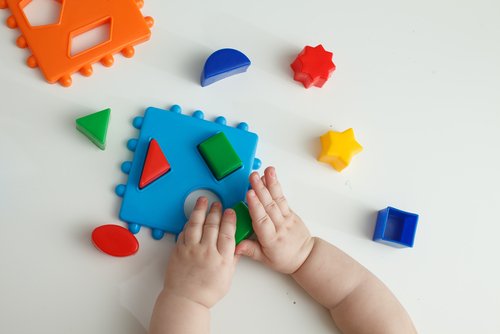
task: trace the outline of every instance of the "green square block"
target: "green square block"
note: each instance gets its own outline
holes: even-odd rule
[[[220,132],[206,140],[198,146],[200,152],[216,179],[220,180],[242,167],[242,162],[231,144],[224,133]]]
[[[240,202],[234,206],[233,209],[236,213],[237,219],[237,225],[236,232],[235,236],[236,244],[240,243],[243,240],[249,238],[253,234],[252,221],[251,217],[249,213],[249,210],[246,204],[242,202]]]

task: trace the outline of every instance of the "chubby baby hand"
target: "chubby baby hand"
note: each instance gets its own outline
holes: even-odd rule
[[[250,177],[251,190],[247,192],[247,201],[252,221],[253,228],[257,237],[257,241],[247,240],[240,243],[236,249],[236,254],[250,257],[265,264],[276,271],[287,274],[291,274],[298,270],[308,257],[314,245],[314,241],[307,228],[302,221],[289,207],[280,185],[274,167],[268,167],[261,178],[257,172],[252,173]]]
[[[229,290],[238,258],[235,254],[236,213],[230,208],[223,213],[221,203],[214,203],[207,215],[208,201],[206,197],[199,197],[189,220],[179,237],[176,246],[172,252],[167,268],[164,291],[163,293],[187,300],[201,305],[207,308],[214,306]]]

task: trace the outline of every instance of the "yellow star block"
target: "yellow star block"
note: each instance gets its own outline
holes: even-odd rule
[[[318,158],[319,161],[331,164],[333,168],[340,172],[350,164],[353,156],[362,151],[362,146],[355,140],[353,129],[351,128],[342,132],[329,131],[322,136],[320,138],[322,146],[322,150]]]

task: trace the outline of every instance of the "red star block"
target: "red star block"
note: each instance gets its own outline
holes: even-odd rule
[[[302,82],[305,88],[309,88],[313,85],[321,88],[335,70],[336,67],[332,60],[333,53],[325,50],[321,44],[315,47],[306,46],[291,65],[294,72],[294,80]]]

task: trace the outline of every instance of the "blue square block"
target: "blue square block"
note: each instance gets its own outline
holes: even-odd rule
[[[134,152],[134,160],[122,163],[122,171],[129,175],[127,184],[117,186],[116,193],[123,198],[120,213],[120,219],[128,223],[130,232],[137,233],[142,226],[151,227],[154,239],[161,239],[165,233],[180,234],[187,220],[184,211],[185,199],[196,190],[209,190],[217,195],[225,208],[229,208],[244,200],[249,186],[248,177],[253,170],[260,168],[260,160],[255,158],[258,136],[249,132],[247,123],[241,123],[236,127],[227,126],[225,117],[217,117],[214,122],[204,120],[204,112],[196,111],[192,116],[182,115],[180,106],[173,106],[169,111],[151,107],[146,110],[144,116],[135,118],[133,124],[140,132],[139,138],[129,140],[127,147]],[[217,180],[199,151],[198,145],[221,131],[225,134],[243,163],[242,167],[221,180]],[[141,190],[138,186],[150,140],[155,138],[170,164],[172,170]]]
[[[379,211],[374,232],[373,239],[375,241],[401,248],[406,247],[413,247],[419,215],[407,212],[391,207],[387,207],[386,209]]]

